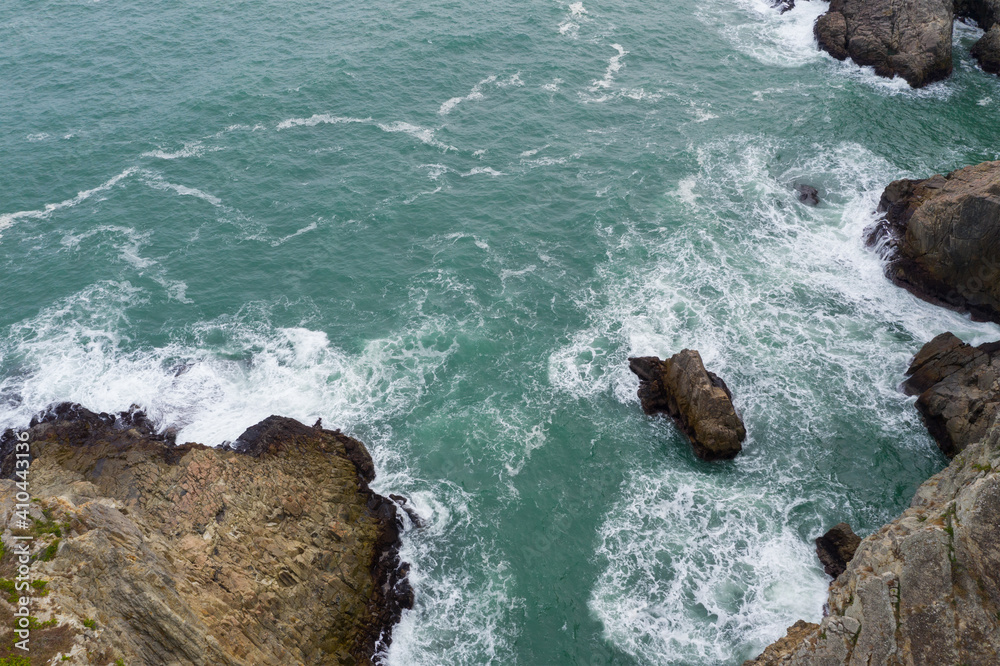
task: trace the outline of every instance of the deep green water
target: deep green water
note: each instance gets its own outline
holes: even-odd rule
[[[138,403],[184,439],[220,444],[272,412],[341,427],[368,443],[379,467],[378,490],[409,495],[428,525],[404,539],[418,597],[389,650],[389,664],[739,664],[798,620],[820,618],[827,581],[809,545],[828,526],[845,519],[864,535],[904,509],[917,485],[943,465],[910,404],[896,389],[911,355],[930,337],[949,329],[974,342],[998,338],[998,330],[925,304],[890,285],[860,239],[883,186],[896,177],[929,175],[1000,155],[1000,80],[975,69],[967,52],[975,31],[958,30],[954,78],[917,93],[816,52],[810,24],[826,5],[814,0],[781,17],[757,0],[478,3],[456,0],[409,3],[232,2],[102,2],[4,3],[0,16],[0,426],[21,425],[52,400],[73,400],[109,412]],[[696,347],[733,390],[750,433],[743,456],[729,463],[699,463],[669,423],[642,415],[625,358]],[[796,202],[797,182],[818,186],[824,203],[814,210]]]

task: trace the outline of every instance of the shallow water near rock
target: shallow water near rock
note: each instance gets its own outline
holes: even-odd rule
[[[71,400],[107,412],[141,404],[160,425],[181,427],[179,439],[219,445],[271,413],[339,427],[368,444],[378,468],[375,490],[407,494],[427,526],[404,537],[417,596],[388,649],[389,664],[737,664],[754,655],[798,619],[819,620],[827,584],[811,540],[842,520],[864,536],[906,507],[916,487],[945,464],[898,386],[912,354],[946,329],[974,344],[1000,338],[1000,330],[934,307],[891,285],[861,238],[885,184],[898,177],[921,177],[997,157],[1000,80],[976,69],[968,51],[978,32],[957,26],[954,76],[918,92],[817,52],[810,27],[826,3],[804,1],[783,15],[754,0],[710,0],[701,4],[560,2],[340,5],[294,0],[276,6],[223,2],[197,9],[153,1],[130,9],[98,1],[0,9],[0,118],[0,265],[4,278],[0,328],[0,426],[21,425],[52,400]],[[628,356],[666,356],[693,347],[730,388],[748,431],[743,453],[731,463],[701,463],[669,421],[642,414]],[[796,184],[818,188],[818,207],[800,204]]]

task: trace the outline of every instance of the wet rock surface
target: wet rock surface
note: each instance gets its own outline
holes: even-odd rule
[[[953,23],[956,18],[975,21],[986,33],[974,47],[972,53],[986,72],[1000,73],[1000,31],[993,30],[1000,19],[1000,0],[845,0],[831,0],[829,11],[818,18],[814,26],[814,34],[821,48],[839,60],[852,59],[857,65],[873,67],[876,74],[891,78],[899,75],[914,87],[921,87],[948,77],[952,70],[952,41]],[[783,12],[791,8],[778,1],[774,6]]]
[[[883,193],[879,206],[885,217],[871,232],[868,239],[869,245],[877,245],[887,262],[886,274],[893,282],[930,302],[971,314],[974,319],[1000,322],[1000,162],[986,162],[922,180],[898,180],[890,184]]]
[[[832,528],[823,535],[815,540],[817,554],[823,566],[826,573],[834,578],[838,577],[844,570],[853,557],[861,540],[853,531],[847,523],[839,523]]]
[[[391,638],[391,629],[414,598],[398,555],[400,522],[396,503],[368,489],[375,470],[363,444],[339,432],[309,427],[291,419],[273,416],[243,433],[235,448],[210,448],[197,444],[171,445],[141,414],[95,414],[79,406],[63,404],[32,421],[30,481],[33,498],[29,532],[35,534],[33,576],[47,581],[45,597],[39,597],[33,614],[62,628],[61,654],[69,656],[67,663],[110,663],[119,658],[129,664],[370,664]],[[16,487],[10,477],[10,431],[2,445],[4,477],[0,482],[0,518],[7,526],[15,505]],[[11,548],[0,561],[0,577],[12,577]]]
[[[1000,342],[987,343],[976,347],[966,344],[951,333],[943,333],[927,343],[914,358],[908,370],[903,389],[908,395],[917,395],[916,407],[920,413],[928,430],[946,456],[953,457],[971,444],[983,438],[994,420],[1000,400]]]
[[[699,353],[694,350],[684,350],[665,361],[655,357],[637,357],[629,359],[630,369],[641,379],[638,394],[644,411],[649,415],[663,413],[671,417],[690,441],[696,455],[705,460],[733,459],[741,450],[746,430],[732,403],[732,395],[724,381],[714,374],[706,370]]]
[[[897,76],[903,77],[912,87],[921,87],[949,76],[952,70],[952,37],[954,13],[952,0],[831,0],[829,11],[818,18],[813,31],[821,48],[840,60],[850,58],[859,66],[872,66],[878,75],[891,78]]]

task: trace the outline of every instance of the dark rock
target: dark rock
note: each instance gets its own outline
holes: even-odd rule
[[[795,0],[774,0],[772,3],[772,8],[777,9],[781,15],[795,7]]]
[[[1000,342],[987,343],[976,347],[968,345],[949,332],[936,337],[922,348],[911,362],[903,388],[908,395],[919,395],[916,405],[928,430],[944,454],[951,458],[984,436],[994,421],[1000,400]]]
[[[984,71],[995,74],[1000,74],[1000,23],[995,23],[977,43],[971,48],[971,53],[977,60]]]
[[[817,554],[823,566],[826,573],[836,579],[845,570],[847,565],[851,561],[862,539],[856,535],[847,523],[839,523],[823,535],[815,540]]]
[[[885,218],[875,226],[868,239],[869,245],[878,245],[882,256],[887,259],[886,274],[892,281],[925,300],[971,314],[974,319],[1000,322],[1000,162],[987,162],[954,171],[946,176],[938,175],[922,180],[901,180],[891,183],[884,191],[878,208]]]
[[[829,11],[818,19],[814,27],[814,33],[821,48],[842,61],[848,57],[861,66],[872,66],[878,75],[888,77],[902,76],[912,87],[921,87],[949,76],[952,70],[952,26],[954,17],[952,0],[832,0]]]
[[[973,20],[981,28],[985,31],[989,31],[1000,19],[1000,0],[955,0],[955,13],[957,17]]]
[[[648,414],[664,413],[671,417],[691,442],[696,455],[705,460],[731,459],[742,450],[741,443],[746,437],[745,428],[733,405],[731,393],[723,380],[706,370],[699,353],[694,350],[684,350],[665,361],[652,357],[629,358],[630,368],[641,380],[638,394],[644,411]]]
[[[799,184],[795,188],[798,194],[798,200],[803,203],[810,206],[817,206],[819,203],[819,193],[817,189],[811,186],[803,184]]]

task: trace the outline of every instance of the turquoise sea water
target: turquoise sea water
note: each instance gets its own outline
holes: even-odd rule
[[[826,4],[805,1],[783,16],[756,0],[477,3],[455,0],[418,3],[220,2],[7,2],[0,12],[0,426],[21,425],[50,401],[71,400],[108,412],[139,403],[163,426],[182,426],[181,440],[220,444],[272,412],[341,427],[368,443],[378,466],[377,490],[408,494],[428,526],[404,537],[417,597],[386,652],[389,664],[740,664],[798,619],[819,619],[827,585],[810,540],[843,519],[865,535],[904,509],[918,484],[944,464],[897,385],[912,354],[931,336],[950,329],[973,343],[1000,337],[1000,331],[918,301],[888,283],[860,239],[883,187],[893,178],[924,176],[1000,156],[1000,80],[976,70],[967,52],[976,31],[957,29],[954,78],[918,92],[817,52],[810,26]],[[694,347],[731,386],[750,433],[743,455],[729,463],[702,464],[669,422],[642,415],[626,358],[638,354],[667,355]],[[795,200],[795,183],[818,186],[824,203],[811,209]]]

